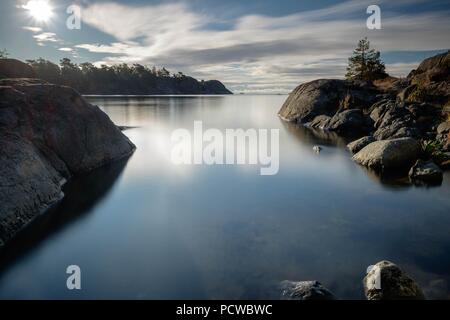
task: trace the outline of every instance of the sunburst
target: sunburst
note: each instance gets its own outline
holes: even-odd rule
[[[24,5],[22,7],[29,12],[30,16],[34,19],[39,22],[48,22],[51,18],[53,15],[53,8],[49,0],[30,0]]]

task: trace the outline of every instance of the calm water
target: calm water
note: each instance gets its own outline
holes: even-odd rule
[[[246,96],[206,97],[174,97],[90,99],[107,113],[116,124],[138,127],[125,132],[137,146],[137,152],[126,162],[120,162],[73,181],[66,189],[67,197],[55,211],[44,216],[15,242],[8,251],[2,253],[0,271],[0,298],[89,298],[171,299],[278,298],[277,285],[281,280],[319,280],[341,298],[363,299],[362,281],[367,266],[383,259],[393,260],[418,281],[430,298],[450,298],[450,175],[446,174],[442,186],[434,188],[409,187],[400,179],[382,179],[353,163],[344,147],[346,141],[338,137],[285,125],[276,115],[286,96]],[[170,161],[170,133],[177,128],[192,129],[194,120],[202,120],[205,128],[280,128],[280,173],[274,176],[260,176],[258,166],[175,166]],[[75,292],[66,290],[66,267],[73,264],[80,265],[82,272],[82,291]],[[312,146],[318,144],[324,147],[320,155],[313,153]]]

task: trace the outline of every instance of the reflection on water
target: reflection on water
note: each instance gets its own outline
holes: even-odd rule
[[[447,174],[441,187],[428,189],[406,186],[402,180],[382,178],[353,163],[345,147],[347,140],[325,132],[293,126],[278,120],[277,112],[285,96],[198,96],[194,97],[108,98],[91,98],[119,125],[137,128],[124,131],[139,148],[126,165],[113,172],[94,173],[72,183],[66,199],[52,214],[45,216],[18,241],[17,248],[23,247],[20,254],[3,255],[3,268],[0,275],[0,298],[130,298],[147,299],[206,298],[271,298],[279,296],[274,289],[281,280],[319,280],[342,298],[363,298],[362,281],[367,266],[381,259],[389,259],[400,265],[419,282],[431,298],[448,298],[450,275],[450,199],[450,178]],[[175,166],[170,161],[170,133],[177,128],[192,129],[194,120],[203,120],[204,129],[251,128],[280,129],[280,173],[274,176],[259,176],[259,166]],[[65,289],[65,268],[73,263],[82,268],[82,292],[72,292]],[[322,146],[322,153],[316,154],[312,149],[313,144]]]
[[[298,138],[302,142],[308,144],[312,146],[317,144],[329,146],[338,146],[344,149],[348,143],[352,141],[352,138],[347,138],[340,136],[335,132],[327,131],[314,128],[307,127],[288,122],[283,122],[283,126],[294,136]]]
[[[65,196],[57,208],[52,209],[47,214],[40,216],[37,220],[33,222],[33,226],[26,231],[16,237],[11,245],[5,248],[1,255],[0,266],[0,271],[5,268],[13,261],[29,251],[38,243],[53,233],[59,232],[71,222],[81,218],[91,210],[99,202],[106,196],[118,178],[127,163],[128,159],[124,159],[108,165],[74,179],[64,186],[64,190]]]

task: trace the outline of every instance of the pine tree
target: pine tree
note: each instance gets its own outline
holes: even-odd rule
[[[384,63],[380,60],[380,52],[370,48],[370,43],[366,38],[359,41],[357,48],[353,51],[353,55],[349,59],[349,65],[347,69],[346,79],[353,80],[365,80],[370,81],[385,78],[387,75],[385,71],[385,67]]]
[[[7,51],[6,50],[6,49],[1,50],[0,48],[0,59],[6,59],[9,55]]]

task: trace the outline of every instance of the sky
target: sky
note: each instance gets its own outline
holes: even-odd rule
[[[299,0],[175,0],[171,1],[115,0],[99,1],[89,0],[1,0],[0,5],[0,48],[5,48],[12,57],[23,60],[41,57],[56,62],[65,56],[78,63],[89,62],[97,64],[137,63],[152,66],[165,67],[172,72],[182,72],[198,79],[218,79],[234,92],[251,93],[287,93],[301,83],[320,78],[344,78],[348,58],[360,38],[368,37],[373,47],[380,51],[389,73],[395,76],[405,76],[425,58],[450,49],[450,0],[444,0],[342,0],[305,1]],[[378,5],[381,10],[381,29],[368,30],[366,21],[370,15],[366,12],[368,5]],[[81,29],[70,29],[65,25],[68,18],[67,7],[77,5],[81,10]],[[32,1],[43,1],[37,7]],[[45,2],[50,10],[45,10]]]

